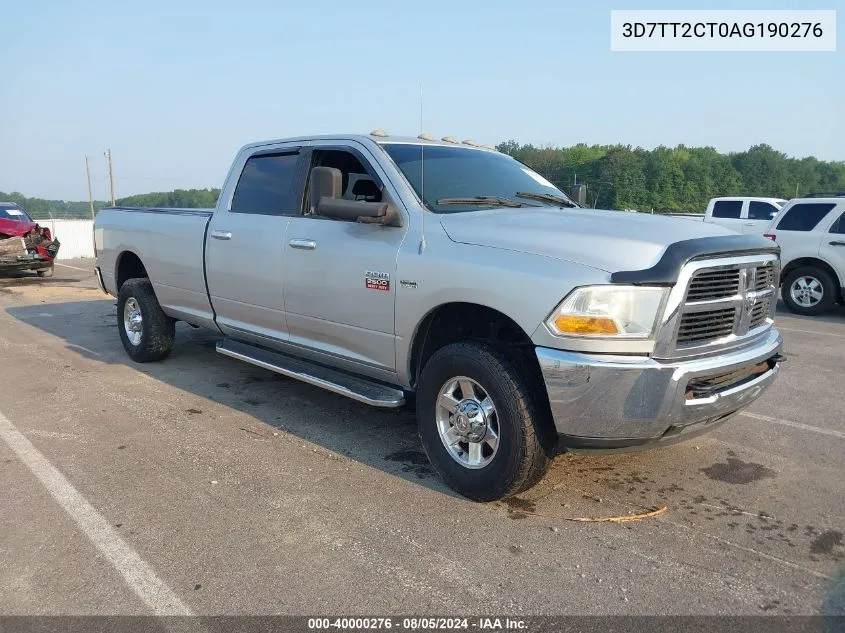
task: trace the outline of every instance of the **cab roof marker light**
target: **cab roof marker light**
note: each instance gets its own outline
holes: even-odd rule
[[[428,133],[420,133],[417,138],[422,139],[420,140],[434,141],[435,139],[436,138],[432,135]]]
[[[456,144],[460,144],[456,137],[452,136],[445,136],[440,139],[444,142]]]
[[[380,129],[373,130],[370,134],[371,136],[384,137],[388,137],[389,135],[385,130],[378,128]]]
[[[474,147],[480,147],[480,144],[475,141],[471,139],[463,140],[463,144]]]

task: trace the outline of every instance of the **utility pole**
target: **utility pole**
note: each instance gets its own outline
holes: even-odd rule
[[[85,159],[87,181],[90,213],[93,220],[95,216],[92,193],[89,160],[86,154]]]
[[[110,190],[111,202],[112,206],[115,206],[115,197],[113,175],[111,150],[110,149],[105,153],[108,159],[108,163],[110,186]]]

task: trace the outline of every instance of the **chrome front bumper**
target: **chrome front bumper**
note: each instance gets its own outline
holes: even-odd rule
[[[536,352],[545,383],[555,425],[562,444],[571,448],[598,449],[617,449],[686,438],[698,431],[706,431],[756,400],[775,379],[780,369],[782,336],[773,328],[762,341],[749,348],[700,359],[672,361],[660,361],[650,358],[575,353],[539,347]],[[706,397],[694,397],[687,392],[690,380],[714,376],[767,362],[771,362],[767,370]]]

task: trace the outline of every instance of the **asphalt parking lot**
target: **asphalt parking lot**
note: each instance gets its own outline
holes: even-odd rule
[[[845,406],[842,401],[845,361],[845,309],[816,320],[778,312],[788,358],[776,387],[746,412],[711,434],[680,445],[647,452],[599,456],[560,455],[540,485],[508,503],[478,504],[459,498],[437,480],[420,449],[412,413],[377,410],[214,353],[216,335],[179,324],[173,356],[161,364],[131,365],[117,336],[114,300],[97,290],[89,260],[65,261],[51,280],[26,275],[0,282],[0,614],[492,614],[845,614]],[[627,523],[575,522],[570,518],[620,516],[664,507],[662,516]]]

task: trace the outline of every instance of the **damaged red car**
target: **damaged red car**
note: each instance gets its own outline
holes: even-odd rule
[[[54,261],[61,243],[51,235],[50,230],[37,224],[18,204],[11,202],[0,202],[0,274],[17,271],[36,271],[40,277],[53,277]]]

